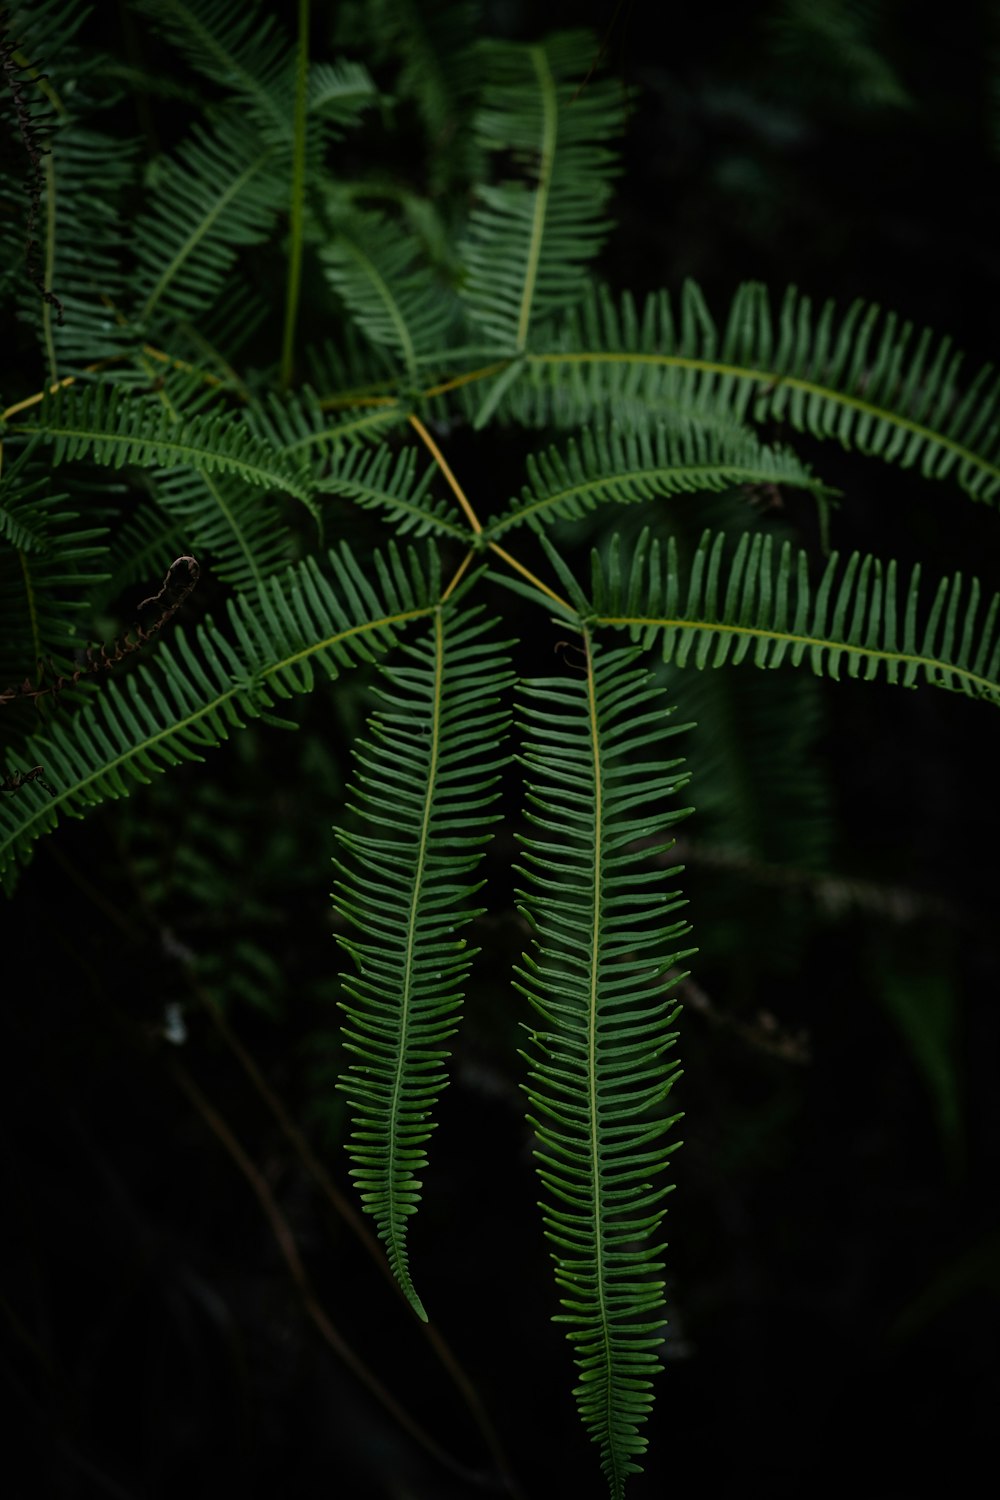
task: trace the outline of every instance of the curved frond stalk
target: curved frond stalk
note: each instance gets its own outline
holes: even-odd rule
[[[691,950],[678,951],[688,926],[671,916],[684,902],[672,885],[678,870],[657,867],[652,857],[670,848],[669,829],[688,810],[675,805],[686,778],[679,760],[667,758],[663,741],[681,726],[669,727],[665,696],[629,649],[598,652],[585,633],[585,675],[530,682],[522,688],[526,716],[524,760],[530,784],[530,820],[540,832],[524,841],[530,883],[522,907],[535,932],[535,955],[526,957],[519,984],[541,1018],[532,1029],[527,1092],[538,1140],[539,1175],[545,1190],[544,1221],[553,1252],[565,1323],[581,1376],[576,1398],[616,1500],[647,1443],[639,1430],[652,1405],[651,1379],[660,1367],[655,1351],[663,1341],[661,1244],[656,1241],[664,1211],[663,1169],[673,1148],[663,1140],[676,1119],[663,1110],[679,1066],[668,1058],[678,1006],[671,994],[677,965]]]
[[[515,354],[527,350],[532,332],[543,319],[582,297],[590,265],[611,227],[605,212],[617,163],[605,145],[622,127],[621,93],[612,82],[589,80],[585,88],[577,87],[593,65],[598,45],[588,32],[564,33],[532,46],[492,41],[482,44],[478,54],[485,73],[482,108],[476,118],[477,139],[485,152],[512,153],[523,177],[480,186],[461,254],[468,273],[461,291],[472,319],[485,331],[496,354]]]
[[[421,367],[443,356],[446,332],[455,315],[455,299],[429,272],[422,246],[416,237],[379,212],[357,210],[347,213],[337,210],[332,214],[333,238],[319,253],[329,285],[341,298],[360,329],[372,343],[389,349],[402,363],[410,383],[417,384]]]
[[[8,423],[7,432],[36,436],[51,444],[54,465],[86,458],[97,464],[119,468],[127,464],[142,467],[189,467],[205,474],[232,474],[250,485],[283,491],[311,506],[313,488],[307,475],[265,441],[252,435],[240,415],[202,414],[178,420],[164,404],[131,396],[115,385],[68,388],[43,401],[32,421]]]
[[[109,607],[125,590],[136,589],[135,600],[140,600],[148,591],[148,580],[165,575],[172,560],[186,552],[186,528],[180,519],[168,517],[151,499],[141,501],[132,514],[115,529],[108,551],[108,578],[93,590],[93,606],[96,613],[107,612]]]
[[[47,733],[32,737],[14,759],[10,769],[21,772],[41,764],[51,795],[34,782],[0,803],[0,877],[10,889],[16,861],[26,862],[35,839],[55,828],[60,815],[79,817],[106,799],[126,796],[136,784],[185,760],[200,760],[252,717],[294,728],[270,713],[276,702],[313,689],[317,669],[330,681],[360,662],[370,662],[396,641],[399,628],[431,614],[440,591],[436,557],[429,555],[430,571],[426,578],[412,550],[405,562],[395,547],[362,566],[346,546],[327,555],[334,582],[328,581],[313,557],[227,603],[229,631],[225,634],[209,621],[196,629],[192,643],[182,631],[158,648],[156,657],[120,682],[108,680],[76,714],[54,721]]]
[[[854,553],[842,567],[838,553],[832,554],[816,587],[809,582],[807,553],[784,542],[777,558],[769,536],[746,533],[727,560],[725,535],[705,533],[688,567],[683,565],[672,537],[665,550],[645,532],[629,563],[614,543],[607,564],[592,553],[592,604],[575,588],[572,602],[592,624],[626,630],[647,648],[659,644],[664,660],[704,669],[748,660],[761,667],[806,666],[820,676],[874,679],[883,673],[887,682],[913,688],[919,681],[1000,704],[1000,594],[993,595],[983,613],[979,581],[973,577],[967,588],[960,573],[940,579],[925,620],[919,602],[920,567],[915,567],[905,590],[898,584],[896,563]]]
[[[633,503],[663,498],[672,494],[724,490],[740,484],[786,485],[824,493],[824,486],[794,454],[785,448],[767,449],[746,429],[673,428],[648,422],[626,429],[601,425],[585,429],[578,442],[571,439],[564,453],[555,448],[527,459],[528,485],[523,489],[520,501],[485,527],[485,535],[491,540],[524,521],[536,529],[555,520],[576,519],[604,502]]]
[[[471,880],[489,834],[500,770],[510,757],[499,751],[509,716],[498,697],[512,680],[506,655],[475,611],[460,612],[438,607],[429,634],[404,648],[410,662],[387,669],[381,708],[369,724],[370,739],[359,744],[353,790],[363,827],[337,834],[346,852],[333,898],[340,914],[361,936],[338,939],[355,963],[356,973],[345,975],[346,1046],[356,1059],[339,1082],[356,1112],[349,1148],[363,1205],[375,1220],[395,1276],[420,1318],[427,1318],[411,1279],[406,1230],[417,1207],[431,1124],[428,1115],[445,1085],[446,1042],[457,1027],[462,988],[474,952],[456,932],[477,913],[468,904],[478,885]]]
[[[1000,380],[987,365],[965,386],[958,384],[962,359],[949,342],[858,301],[841,315],[829,301],[816,313],[809,298],[790,288],[775,314],[764,287],[750,282],[738,290],[724,327],[717,327],[696,285],[688,282],[676,310],[667,293],[651,295],[640,310],[627,294],[617,305],[605,289],[595,290],[580,309],[572,311],[552,345],[529,352],[527,374],[504,399],[509,414],[526,421],[586,422],[595,413],[619,407],[729,415],[729,419],[784,420],[795,428],[941,479],[954,478],[973,498],[990,500],[1000,491]]]

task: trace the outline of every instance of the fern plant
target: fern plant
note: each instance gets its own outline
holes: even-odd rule
[[[576,1403],[614,1497],[639,1468],[664,1335],[663,1220],[676,1133],[678,990],[693,952],[672,842],[705,746],[687,721],[684,676],[752,666],[781,677],[859,678],[1000,703],[1000,602],[988,585],[843,549],[818,439],[904,469],[950,496],[993,504],[1000,488],[996,376],[967,369],[948,341],[861,302],[845,308],[748,283],[716,314],[694,284],[637,299],[601,284],[594,267],[607,239],[624,112],[620,86],[597,72],[598,40],[578,31],[527,44],[478,39],[474,7],[345,7],[341,35],[368,42],[381,82],[355,57],[312,52],[326,10],[301,0],[295,35],[262,5],[215,0],[137,0],[125,7],[137,39],[127,66],[91,43],[78,0],[9,11],[3,51],[13,166],[5,188],[5,290],[25,353],[4,391],[0,540],[4,756],[0,867],[10,896],[39,839],[189,762],[199,762],[252,723],[277,736],[299,724],[301,694],[319,699],[332,735],[357,727],[358,701],[342,688],[357,673],[368,705],[340,806],[326,777],[314,816],[335,828],[333,906],[345,973],[327,979],[343,1010],[341,1088],[352,1177],[398,1285],[423,1320],[417,1211],[453,1035],[477,996],[475,924],[486,908],[477,870],[523,771],[517,906],[528,944],[512,965],[510,999],[523,1033],[523,1088],[563,1324],[577,1365]],[[703,528],[717,498],[789,491],[816,509],[821,543],[748,524],[744,503],[731,533]],[[390,180],[376,161],[376,120],[414,109],[431,142],[428,184]],[[184,132],[165,150],[123,125],[123,100],[136,95],[183,112]],[[560,653],[554,673],[510,629],[529,621]],[[307,755],[282,747],[287,779],[310,776]],[[397,94],[381,75],[402,58]],[[805,713],[808,682],[788,702]]]

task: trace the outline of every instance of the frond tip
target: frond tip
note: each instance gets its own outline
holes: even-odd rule
[[[586,636],[586,672],[579,680],[551,679],[524,685],[528,740],[523,756],[531,782],[532,821],[542,836],[524,840],[530,884],[522,907],[535,932],[536,956],[525,956],[521,987],[542,1020],[531,1032],[527,1091],[538,1141],[539,1175],[546,1193],[543,1213],[565,1311],[556,1318],[566,1325],[582,1378],[575,1392],[582,1419],[599,1449],[614,1500],[648,1442],[638,1429],[652,1406],[651,1378],[660,1367],[655,1350],[662,1341],[661,1243],[654,1242],[664,1213],[663,1169],[672,1150],[663,1139],[676,1120],[663,1109],[679,1066],[665,1057],[674,1040],[676,965],[692,950],[677,950],[687,925],[670,917],[684,901],[671,886],[677,871],[654,866],[648,856],[671,846],[664,834],[687,810],[674,805],[686,777],[679,761],[664,756],[661,742],[673,732],[661,691],[628,649],[597,654]]]
[[[427,1318],[411,1279],[406,1234],[408,1219],[416,1212],[431,1130],[430,1111],[445,1084],[446,1042],[457,1026],[463,984],[474,953],[457,931],[475,915],[468,901],[478,886],[470,880],[488,836],[498,772],[508,757],[499,751],[508,716],[497,695],[511,680],[505,659],[474,610],[457,613],[448,606],[436,609],[430,633],[407,650],[412,663],[387,670],[382,709],[369,725],[370,738],[358,747],[353,791],[364,821],[360,828],[338,833],[346,854],[333,898],[340,915],[360,936],[338,938],[357,968],[345,977],[345,1046],[354,1059],[339,1084],[351,1102],[355,1127],[349,1148],[363,1205],[376,1221],[394,1276],[420,1318]]]

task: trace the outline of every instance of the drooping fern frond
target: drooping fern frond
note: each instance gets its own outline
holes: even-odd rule
[[[675,804],[686,775],[664,752],[670,709],[631,649],[599,652],[584,634],[586,666],[581,676],[534,681],[523,686],[530,820],[539,832],[524,841],[530,882],[522,907],[535,932],[535,949],[519,973],[522,988],[540,1017],[531,1030],[528,1093],[545,1198],[543,1210],[564,1311],[556,1319],[565,1324],[582,1378],[575,1392],[582,1417],[595,1443],[615,1500],[647,1444],[639,1429],[650,1410],[663,1326],[659,1227],[664,1213],[666,1134],[675,1121],[663,1109],[678,1067],[666,1058],[678,1007],[670,992],[686,925],[671,916],[684,902],[673,886],[677,870],[654,867],[648,857],[671,847],[667,831],[686,811]]]
[[[919,597],[920,567],[915,567],[905,588],[898,579],[896,564],[853,553],[844,566],[834,552],[815,587],[809,580],[808,553],[785,542],[776,557],[770,536],[745,534],[728,559],[725,535],[706,532],[688,567],[682,564],[672,537],[665,548],[645,532],[630,561],[613,545],[606,565],[596,552],[592,555],[592,599],[588,603],[563,564],[549,551],[582,617],[597,625],[628,630],[633,640],[661,650],[664,660],[704,669],[749,660],[758,666],[805,665],[821,676],[873,679],[882,674],[888,682],[911,688],[920,681],[1000,704],[1000,595],[994,595],[985,607],[977,578],[966,585],[961,574],[940,579],[925,619]]]
[[[929,478],[954,478],[974,498],[990,500],[1000,491],[1000,377],[987,365],[966,385],[959,385],[962,358],[947,339],[938,339],[872,304],[856,302],[842,315],[830,301],[816,313],[810,299],[791,287],[775,313],[763,286],[749,282],[738,290],[724,326],[716,324],[695,284],[688,282],[676,308],[665,292],[650,296],[640,310],[627,294],[617,303],[600,288],[569,314],[551,344],[530,351],[525,375],[503,393],[501,411],[531,425],[589,421],[594,414],[617,408],[678,409],[688,415],[728,413],[730,420],[787,421],[792,427],[921,472]]]
[[[47,733],[32,737],[11,761],[16,773],[42,764],[52,794],[33,784],[0,803],[0,878],[10,885],[16,861],[26,861],[35,840],[55,827],[60,815],[79,817],[104,800],[128,795],[135,784],[185,760],[197,760],[253,717],[288,725],[270,714],[276,700],[312,690],[317,669],[331,681],[348,667],[373,660],[396,640],[399,628],[431,613],[439,592],[436,558],[430,554],[427,576],[412,551],[405,561],[394,547],[364,568],[346,546],[327,555],[334,582],[329,582],[313,557],[257,589],[227,600],[228,632],[207,623],[197,628],[192,642],[179,630],[171,643],[158,646],[156,657],[119,683],[112,678],[76,714],[54,721]]]
[[[347,854],[333,897],[339,913],[360,936],[339,937],[357,969],[345,977],[346,1046],[355,1059],[339,1083],[353,1107],[355,1127],[348,1145],[364,1207],[374,1217],[395,1276],[417,1313],[427,1318],[410,1274],[406,1230],[417,1205],[431,1124],[428,1115],[445,1084],[446,1041],[456,1028],[463,984],[474,953],[456,931],[476,914],[468,904],[477,886],[471,879],[489,835],[499,771],[509,758],[501,749],[509,715],[497,696],[512,680],[508,662],[477,609],[458,613],[451,607],[436,609],[430,633],[403,648],[409,663],[388,668],[379,710],[357,750],[353,795],[365,825],[338,833]]]
[[[555,520],[575,519],[605,502],[634,503],[684,493],[724,490],[742,484],[785,485],[822,492],[823,486],[790,450],[764,447],[747,429],[676,427],[646,423],[623,428],[603,424],[585,428],[578,443],[571,439],[564,452],[554,448],[526,459],[528,481],[518,502],[485,528],[491,539],[525,521],[536,529]]]
[[[478,142],[486,153],[511,153],[521,175],[479,185],[461,255],[468,271],[462,290],[472,320],[484,331],[495,354],[517,354],[529,347],[529,338],[542,320],[576,302],[584,294],[588,268],[611,228],[605,213],[616,159],[604,144],[622,129],[621,93],[610,82],[591,80],[580,86],[595,60],[593,37],[588,33],[565,33],[533,46],[496,42],[483,43],[479,54],[486,80],[476,124]]]

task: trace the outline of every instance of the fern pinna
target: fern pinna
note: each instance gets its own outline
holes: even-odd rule
[[[79,0],[10,9],[2,55],[18,123],[32,90],[46,105],[26,135],[28,188],[2,183],[3,284],[25,352],[4,396],[0,482],[0,699],[5,760],[0,799],[0,873],[10,894],[38,838],[210,752],[243,729],[295,730],[310,692],[324,717],[280,755],[281,776],[331,832],[336,936],[346,956],[337,1084],[352,1117],[341,1131],[357,1189],[409,1306],[425,1320],[414,1218],[460,1010],[480,1001],[478,869],[494,833],[518,833],[521,877],[512,1000],[525,1040],[523,1086],[564,1326],[578,1367],[577,1403],[614,1497],[639,1466],[664,1332],[662,1219],[672,1141],[676,994],[690,950],[670,844],[686,793],[684,671],[745,665],[772,670],[799,725],[816,712],[818,690],[796,695],[794,672],[935,687],[1000,703],[998,596],[956,573],[928,586],[887,559],[823,553],[838,523],[837,492],[814,466],[824,439],[991,503],[1000,489],[996,378],[988,368],[968,379],[950,343],[861,301],[846,309],[747,283],[720,316],[692,283],[637,300],[596,281],[629,101],[599,70],[600,42],[578,31],[527,44],[480,39],[477,6],[355,5],[337,35],[371,58],[311,56],[320,29],[304,0],[295,37],[256,0],[131,0],[129,58],[106,70]],[[431,131],[428,189],[360,164],[400,103]],[[144,161],[142,143],[120,141],[117,107],[125,84],[184,118],[174,146]],[[200,586],[150,625],[140,606],[182,565]],[[814,773],[804,732],[764,756],[790,786]],[[760,494],[795,497],[795,526],[751,513]],[[500,601],[537,616],[519,643],[493,612]],[[760,749],[733,736],[725,751],[745,771]],[[44,286],[20,234],[47,245]],[[345,796],[338,744],[357,742]],[[142,841],[120,808],[122,849]],[[525,775],[524,808],[509,789],[515,764]],[[554,645],[562,651],[555,676],[537,666]],[[187,71],[155,62],[164,43]],[[513,702],[522,739],[506,745]]]

